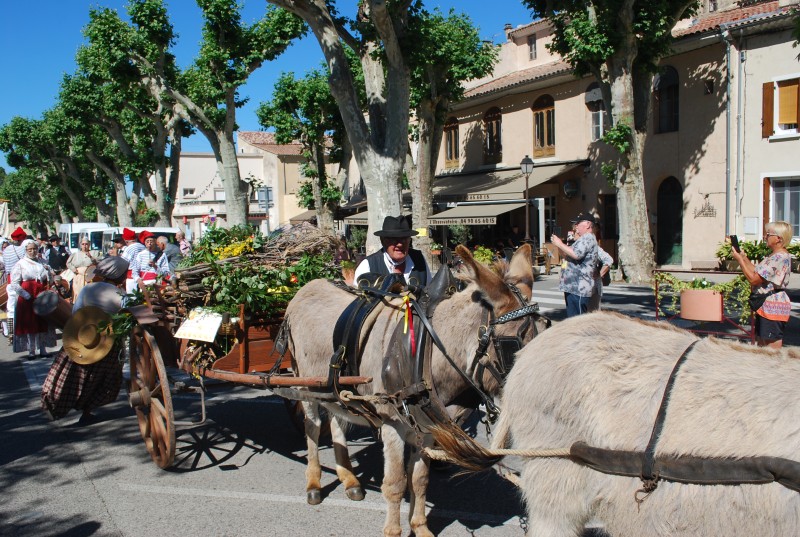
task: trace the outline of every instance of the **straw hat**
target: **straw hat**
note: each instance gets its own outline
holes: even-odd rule
[[[92,306],[86,306],[74,313],[65,326],[63,332],[63,346],[69,357],[73,362],[83,365],[93,364],[103,359],[111,350],[114,340],[110,333],[110,327],[102,333],[98,332],[101,324],[106,325],[110,323],[111,317],[100,308]]]

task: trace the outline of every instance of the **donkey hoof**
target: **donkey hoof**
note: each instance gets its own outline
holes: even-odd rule
[[[316,505],[320,504],[322,500],[321,493],[320,489],[313,489],[307,491],[307,503],[311,505]]]
[[[346,489],[346,494],[349,499],[353,501],[362,501],[365,497],[365,492],[361,486],[357,486]]]

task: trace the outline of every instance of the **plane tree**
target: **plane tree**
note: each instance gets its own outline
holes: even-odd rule
[[[295,78],[294,73],[282,73],[274,88],[272,100],[261,104],[256,112],[261,127],[274,128],[277,143],[289,143],[298,139],[303,147],[303,152],[306,162],[303,167],[303,173],[309,180],[301,186],[301,192],[310,189],[310,203],[305,204],[306,208],[316,208],[318,227],[332,232],[335,209],[342,197],[342,192],[328,176],[326,170],[326,161],[341,162],[341,138],[344,131],[338,107],[330,92],[326,73],[318,69],[313,69],[300,79]]]
[[[650,233],[642,165],[643,143],[647,128],[647,116],[653,77],[660,59],[669,53],[673,28],[678,21],[692,14],[697,6],[696,0],[590,0],[522,0],[522,4],[530,8],[534,17],[550,19],[554,27],[554,34],[550,49],[560,55],[574,68],[576,75],[593,74],[600,87],[609,127],[603,140],[619,151],[618,161],[603,166],[604,172],[618,190],[619,247],[619,261],[627,277],[636,282],[649,282],[655,263],[653,245]]]
[[[234,0],[198,0],[204,21],[200,50],[193,64],[181,73],[170,50],[176,38],[163,0],[131,0],[128,7],[131,24],[125,24],[113,10],[98,10],[102,14],[91,21],[86,33],[93,45],[97,45],[111,64],[114,71],[136,79],[151,97],[197,128],[210,143],[225,190],[226,198],[226,218],[229,224],[246,224],[247,218],[249,184],[241,179],[235,147],[236,110],[247,101],[239,95],[239,89],[253,72],[266,62],[277,58],[305,28],[301,20],[285,11],[268,6],[263,17],[248,26],[241,21],[241,6]]]

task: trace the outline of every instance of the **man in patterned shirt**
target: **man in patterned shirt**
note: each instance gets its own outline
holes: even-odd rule
[[[598,254],[598,245],[592,230],[596,221],[593,215],[582,213],[574,220],[576,241],[570,246],[566,245],[557,235],[551,235],[551,242],[559,249],[566,260],[566,267],[561,270],[559,289],[564,292],[568,318],[582,314],[587,312],[589,303],[594,290],[594,277]]]

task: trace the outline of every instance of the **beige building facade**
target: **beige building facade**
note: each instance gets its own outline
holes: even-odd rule
[[[797,99],[798,51],[792,48],[790,2],[752,2],[746,7],[708,1],[696,18],[676,26],[674,52],[661,62],[661,70],[654,80],[644,152],[644,171],[650,228],[659,265],[698,269],[716,267],[715,250],[729,233],[751,239],[760,238],[764,222],[776,219],[790,220],[800,236],[800,145],[797,125],[779,117],[798,113],[787,104],[791,94]],[[441,221],[495,225],[495,234],[516,225],[523,230],[528,219],[531,238],[543,240],[553,231],[565,236],[574,215],[588,210],[602,221],[602,245],[616,258],[616,193],[603,176],[602,164],[613,162],[616,153],[600,140],[603,132],[602,101],[592,78],[576,79],[568,65],[545,49],[553,34],[546,20],[515,27],[506,26],[506,41],[500,47],[500,58],[492,77],[471,82],[463,100],[452,107],[440,153],[434,199],[453,218]],[[526,199],[521,162],[527,155],[534,161],[534,172],[529,175],[528,197],[536,200],[526,220],[524,205],[510,203]],[[774,114],[775,133],[762,135],[762,114]],[[769,83],[775,104],[770,113],[762,110]]]

